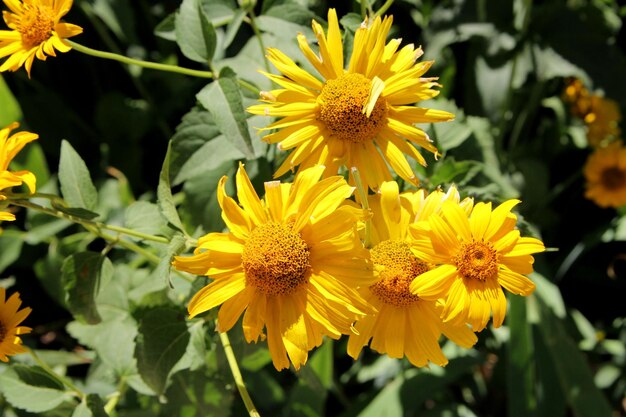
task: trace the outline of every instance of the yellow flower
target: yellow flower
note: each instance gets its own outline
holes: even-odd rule
[[[19,336],[25,334],[30,333],[31,328],[18,325],[32,312],[31,308],[25,308],[18,311],[21,304],[19,293],[14,293],[9,299],[5,301],[6,293],[5,288],[0,288],[0,361],[7,362],[9,356],[27,351],[22,345],[22,341]]]
[[[590,109],[588,113],[584,118],[587,128],[587,138],[590,145],[594,147],[602,146],[606,142],[618,137],[620,133],[619,123],[621,119],[621,112],[617,103],[613,100],[594,95],[590,101]]]
[[[585,196],[601,207],[620,207],[626,205],[626,150],[620,140],[597,150],[589,156],[584,168],[584,174],[587,181],[586,187]]]
[[[367,198],[373,213],[371,260],[380,273],[376,282],[368,287],[362,287],[360,291],[364,298],[378,310],[377,314],[369,315],[359,320],[355,326],[357,333],[349,335],[348,354],[356,359],[364,346],[371,338],[371,348],[394,358],[407,357],[412,364],[419,367],[427,366],[429,361],[441,366],[448,362],[439,345],[438,341],[442,333],[461,346],[468,348],[474,345],[477,339],[475,335],[466,324],[455,325],[443,322],[440,317],[440,308],[435,301],[424,300],[409,291],[409,285],[414,278],[430,269],[429,263],[419,259],[411,250],[412,238],[408,233],[408,225],[417,220],[424,220],[439,210],[443,201],[450,200],[459,205],[459,193],[452,187],[447,194],[438,190],[427,196],[424,190],[399,194],[397,182],[384,182],[378,195]],[[464,200],[464,205],[471,205],[471,200]]]
[[[367,21],[356,31],[352,54],[344,70],[344,54],[336,10],[330,9],[328,13],[328,33],[325,34],[320,24],[314,21],[312,26],[319,45],[319,55],[314,54],[302,33],[297,36],[300,49],[322,77],[323,81],[304,70],[279,50],[268,48],[268,58],[283,75],[264,74],[283,88],[262,93],[264,103],[247,108],[249,112],[259,115],[277,116],[282,118],[263,130],[279,130],[266,136],[264,140],[270,143],[278,143],[281,150],[293,149],[274,176],[278,177],[299,165],[301,169],[320,164],[326,166],[325,175],[334,175],[342,165],[358,168],[365,186],[376,190],[385,181],[392,180],[387,162],[400,177],[413,184],[418,181],[405,155],[412,157],[423,165],[427,164],[415,145],[437,154],[437,150],[425,132],[413,125],[417,123],[427,123],[451,120],[455,116],[448,112],[412,106],[416,102],[436,97],[436,78],[423,78],[433,61],[415,63],[424,52],[410,44],[400,48],[399,38],[385,42],[393,21],[391,17],[377,18],[369,25]]]
[[[33,173],[25,170],[14,172],[8,170],[9,164],[21,149],[28,143],[38,138],[38,135],[28,132],[19,132],[9,136],[11,131],[19,126],[18,122],[12,124],[0,130],[0,200],[6,200],[6,196],[1,192],[5,189],[26,184],[30,191],[34,193],[36,189],[36,179]],[[0,221],[10,221],[15,220],[14,214],[0,211]]]
[[[61,52],[68,52],[72,48],[64,39],[80,34],[83,30],[79,26],[67,23],[60,23],[60,19],[71,10],[73,0],[2,0],[11,11],[3,11],[4,21],[11,30],[0,30],[0,58],[10,56],[0,67],[0,72],[17,70],[24,64],[30,78],[31,67],[35,58],[46,61],[48,55],[56,56],[55,49]]]
[[[430,216],[427,224],[411,225],[411,233],[420,241],[413,248],[439,266],[415,278],[409,289],[421,298],[427,300],[445,299],[445,306],[441,314],[445,322],[460,323],[469,323],[476,332],[485,328],[493,311],[493,327],[500,327],[506,315],[506,299],[501,287],[513,293],[526,296],[533,292],[535,286],[524,274],[532,273],[534,260],[531,254],[545,251],[543,243],[538,239],[520,236],[519,230],[515,230],[517,218],[511,211],[520,200],[508,200],[492,211],[490,203],[479,203],[474,206],[469,216],[459,205],[449,201],[443,203],[440,216]],[[428,238],[422,237],[425,232]]]
[[[289,367],[289,360],[297,369],[307,361],[308,351],[321,344],[323,335],[337,338],[352,331],[352,322],[372,310],[353,288],[373,283],[373,270],[356,231],[357,216],[361,216],[361,210],[342,204],[354,191],[342,177],[335,176],[319,181],[325,168],[320,166],[301,171],[292,183],[265,182],[265,199],[260,200],[241,164],[236,176],[238,204],[224,193],[226,177],[221,178],[218,188],[218,199],[229,233],[209,233],[200,239],[192,257],[176,257],[172,265],[179,270],[210,277],[214,280],[194,296],[188,307],[191,317],[221,305],[218,315],[218,331],[225,332],[232,328],[243,313],[243,334],[248,342],[264,339],[263,328],[267,330],[267,339],[274,366],[279,370]]]
[[[583,120],[588,113],[589,113],[591,105],[591,97],[590,93],[581,80],[576,78],[572,78],[567,81],[567,85],[564,91],[563,99],[570,104],[570,112],[575,116]]]

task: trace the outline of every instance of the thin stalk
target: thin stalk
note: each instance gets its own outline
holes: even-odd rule
[[[255,406],[246,388],[236,359],[228,336],[226,332],[219,332],[220,340],[225,352],[227,360],[240,395],[248,412],[251,417],[261,417]]]
[[[109,415],[111,415],[115,409],[120,399],[124,394],[127,388],[126,381],[125,377],[121,377],[120,381],[118,384],[116,391],[112,394],[107,402],[104,407],[104,411]]]
[[[373,17],[373,19],[374,19],[383,15],[390,7],[394,2],[394,0],[387,0],[376,12]]]
[[[366,4],[367,0],[360,0],[360,11],[362,19],[365,19],[367,15],[367,6]]]
[[[57,210],[38,205],[26,200],[12,200],[11,203],[15,205],[35,210],[85,226],[90,226],[99,229],[104,229],[150,241],[166,244],[170,242],[168,238],[146,234],[130,229],[118,226],[110,225],[103,223],[80,218]]]
[[[199,70],[195,70],[174,65],[163,64],[135,59],[114,53],[97,50],[82,45],[67,39],[65,41],[74,49],[82,53],[92,56],[116,61],[130,65],[134,65],[146,68],[168,72],[172,72],[196,77],[203,78],[214,78],[213,72]]]
[[[266,47],[265,49],[264,43],[262,39],[262,35],[256,24],[256,17],[253,10],[249,10],[248,15],[249,23],[257,39],[262,53],[264,57],[265,70],[269,73],[271,70],[267,57],[265,55]]]
[[[28,352],[39,366],[45,370],[51,377],[63,385],[67,387],[73,391],[81,400],[85,397],[85,393],[84,393],[75,385],[68,379],[58,374],[44,361],[40,358],[34,350],[28,348]]]
[[[358,194],[363,210],[366,214],[367,218],[365,220],[365,236],[363,244],[366,248],[370,248],[371,244],[371,234],[372,224],[370,210],[367,195],[367,191],[364,187],[358,169],[355,167],[351,167],[351,172],[355,182],[357,189]]]

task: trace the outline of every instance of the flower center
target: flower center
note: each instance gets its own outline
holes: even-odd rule
[[[459,272],[463,277],[468,278],[477,279],[483,281],[495,277],[498,271],[497,252],[494,248],[492,242],[473,241],[470,243],[463,243],[459,251],[454,258],[455,263]]]
[[[309,261],[310,252],[306,243],[299,234],[292,231],[291,225],[270,222],[257,227],[251,234],[244,247],[242,255],[242,261],[247,283],[254,286],[267,295],[287,295],[292,293],[300,286],[308,281]]]
[[[379,96],[369,117],[363,112],[363,108],[368,98],[371,88],[371,81],[357,72],[343,75],[336,79],[327,80],[319,96],[320,109],[317,116],[318,120],[322,121],[333,135],[343,140],[359,143],[373,139],[385,125],[387,112],[387,103],[385,99]]]
[[[624,187],[626,184],[626,177],[625,172],[616,167],[610,167],[601,172],[601,181],[604,187],[609,190],[617,190]]]
[[[411,293],[409,289],[409,285],[415,277],[429,270],[428,264],[418,259],[411,251],[409,245],[401,241],[386,240],[381,242],[370,250],[372,260],[376,265],[385,267],[380,274],[380,280],[371,286],[370,289],[380,300],[388,304],[400,307],[407,306],[419,301],[419,297]]]
[[[21,34],[23,44],[27,48],[39,45],[51,37],[54,26],[54,14],[52,8],[42,5],[30,5],[28,4],[23,6],[23,13],[20,20],[19,31]]]

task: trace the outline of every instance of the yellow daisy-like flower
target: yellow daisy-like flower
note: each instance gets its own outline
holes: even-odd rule
[[[6,200],[6,196],[1,191],[16,186],[26,184],[30,191],[34,193],[36,189],[36,179],[33,173],[25,170],[13,172],[8,170],[9,164],[21,149],[28,143],[38,138],[38,135],[30,132],[19,132],[9,136],[11,131],[19,126],[18,122],[12,124],[0,130],[0,200]],[[0,211],[0,221],[10,221],[15,220],[15,216],[11,213]]]
[[[229,233],[210,233],[200,239],[192,257],[175,257],[173,264],[179,270],[210,277],[214,280],[194,296],[188,307],[191,317],[221,305],[218,315],[218,331],[225,332],[232,328],[243,313],[243,334],[249,343],[264,337],[263,328],[267,330],[267,339],[274,366],[279,370],[289,367],[289,360],[297,369],[307,361],[308,351],[321,344],[324,334],[336,339],[352,332],[352,322],[373,310],[354,289],[359,286],[372,284],[374,277],[367,250],[361,245],[356,227],[361,210],[343,204],[354,191],[341,176],[333,176],[320,181],[324,168],[320,166],[301,171],[292,183],[265,182],[265,198],[260,200],[241,164],[236,176],[238,204],[224,193],[226,176],[220,180],[217,193],[223,219],[229,229]]]
[[[442,317],[445,322],[460,323],[469,323],[475,331],[482,331],[486,326],[493,312],[493,327],[500,327],[505,317],[507,305],[502,287],[515,294],[526,296],[534,292],[535,284],[523,275],[532,273],[534,259],[531,254],[545,251],[543,243],[538,239],[520,236],[520,231],[515,229],[517,218],[510,210],[520,202],[513,199],[503,203],[492,211],[491,203],[479,203],[474,206],[469,216],[459,205],[449,201],[443,203],[440,216],[430,216],[426,224],[418,224],[409,228],[418,242],[413,248],[439,266],[415,278],[410,287],[411,292],[426,300],[446,299]]]
[[[82,33],[82,28],[76,25],[68,23],[61,23],[60,19],[69,12],[72,6],[73,0],[3,0],[10,11],[3,11],[4,21],[11,30],[0,30],[0,58],[10,56],[0,67],[0,72],[17,70],[24,65],[30,78],[31,67],[35,58],[45,61],[48,56],[56,56],[55,49],[61,52],[67,52],[72,48],[64,39],[75,36]]]
[[[563,94],[563,99],[570,104],[570,112],[576,117],[583,119],[589,113],[591,106],[591,94],[580,79],[576,78],[567,79],[567,84]]]
[[[5,300],[6,294],[5,288],[0,288],[0,361],[8,362],[8,356],[22,353],[26,351],[19,336],[25,334],[30,333],[31,328],[18,325],[32,312],[31,308],[24,308],[18,311],[21,304],[19,293],[15,293],[7,300]]]
[[[591,97],[589,112],[585,115],[584,120],[587,127],[587,138],[590,145],[594,147],[602,146],[606,142],[618,137],[621,132],[619,127],[619,123],[621,119],[621,112],[617,103],[613,100],[595,95]]]
[[[584,168],[584,175],[587,181],[586,187],[585,196],[601,207],[612,207],[616,208],[626,205],[626,149],[620,141],[611,143],[605,147],[597,149],[594,153],[589,156]]]
[[[373,214],[372,221],[372,240],[371,259],[379,273],[378,280],[372,285],[359,289],[364,298],[377,309],[378,313],[361,318],[355,325],[357,333],[349,335],[348,354],[356,359],[371,338],[371,348],[394,358],[407,357],[412,364],[419,367],[427,366],[429,361],[443,367],[448,362],[441,349],[438,342],[442,333],[461,346],[469,349],[478,339],[466,324],[444,323],[440,317],[440,308],[435,301],[424,300],[409,291],[409,286],[413,279],[431,268],[428,262],[420,259],[411,251],[412,238],[408,233],[408,225],[417,220],[424,220],[439,210],[443,201],[449,200],[459,205],[459,193],[453,188],[447,193],[438,190],[427,196],[424,190],[399,194],[397,182],[385,182],[381,185],[380,194],[368,198]],[[464,200],[463,205],[471,208],[472,200]]]
[[[312,25],[319,47],[319,55],[312,51],[304,35],[297,35],[300,49],[322,77],[323,81],[304,70],[279,50],[269,48],[267,57],[283,75],[264,74],[283,88],[262,93],[264,103],[250,107],[248,111],[254,114],[282,117],[263,130],[279,130],[264,137],[265,142],[278,143],[281,150],[293,150],[275,174],[276,178],[297,166],[305,168],[320,164],[327,166],[325,175],[334,175],[342,165],[358,168],[365,186],[376,190],[385,181],[392,180],[387,162],[401,178],[415,185],[418,181],[405,155],[412,157],[423,165],[427,164],[415,145],[437,154],[437,150],[425,132],[413,124],[446,121],[455,118],[451,113],[412,106],[417,102],[435,97],[438,93],[436,78],[423,78],[433,61],[415,63],[424,52],[410,44],[400,48],[400,39],[386,41],[392,22],[392,17],[376,18],[369,26],[367,21],[356,31],[351,57],[345,70],[342,39],[335,9],[328,11],[328,33],[325,34],[320,24],[314,21]]]

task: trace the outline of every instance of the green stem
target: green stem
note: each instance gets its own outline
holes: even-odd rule
[[[121,377],[120,381],[118,384],[116,391],[112,394],[107,402],[104,407],[104,411],[109,415],[113,415],[112,414],[120,399],[124,394],[127,388],[126,381],[125,377]]]
[[[119,226],[110,225],[81,218],[53,209],[38,205],[25,200],[11,200],[12,204],[23,207],[35,210],[85,226],[89,226],[98,229],[104,229],[116,232],[146,240],[166,244],[170,242],[168,238],[147,234]]]
[[[367,8],[366,4],[367,0],[360,0],[360,11],[362,19],[365,19],[367,15]]]
[[[220,340],[225,352],[227,360],[237,387],[248,412],[251,417],[261,417],[255,406],[246,388],[236,359],[228,336],[226,332],[219,332]]]
[[[364,187],[358,169],[355,167],[351,167],[351,172],[354,179],[356,185],[359,198],[361,202],[362,207],[367,217],[365,221],[365,235],[363,244],[366,248],[370,248],[371,244],[371,235],[372,223],[370,210],[367,195],[367,191]]]
[[[374,19],[383,15],[390,7],[394,2],[394,0],[387,0],[376,12],[373,17],[373,19]]]
[[[67,39],[65,41],[74,49],[85,54],[99,58],[108,59],[131,65],[168,72],[172,72],[202,78],[214,78],[213,72],[207,71],[195,70],[181,67],[174,65],[163,64],[140,60],[109,52],[96,50],[82,45]]]
[[[54,379],[63,385],[74,391],[75,394],[82,399],[85,397],[85,393],[84,393],[75,385],[68,379],[58,374],[44,361],[40,358],[34,350],[28,349],[29,354],[30,354],[38,365],[42,368]]]
[[[264,62],[266,70],[268,73],[272,71],[271,70],[267,57],[265,55],[266,47],[265,49],[264,43],[262,39],[262,35],[256,24],[256,17],[252,9],[248,11],[249,19],[249,23],[254,32],[255,36],[257,39],[262,53],[264,57]]]

